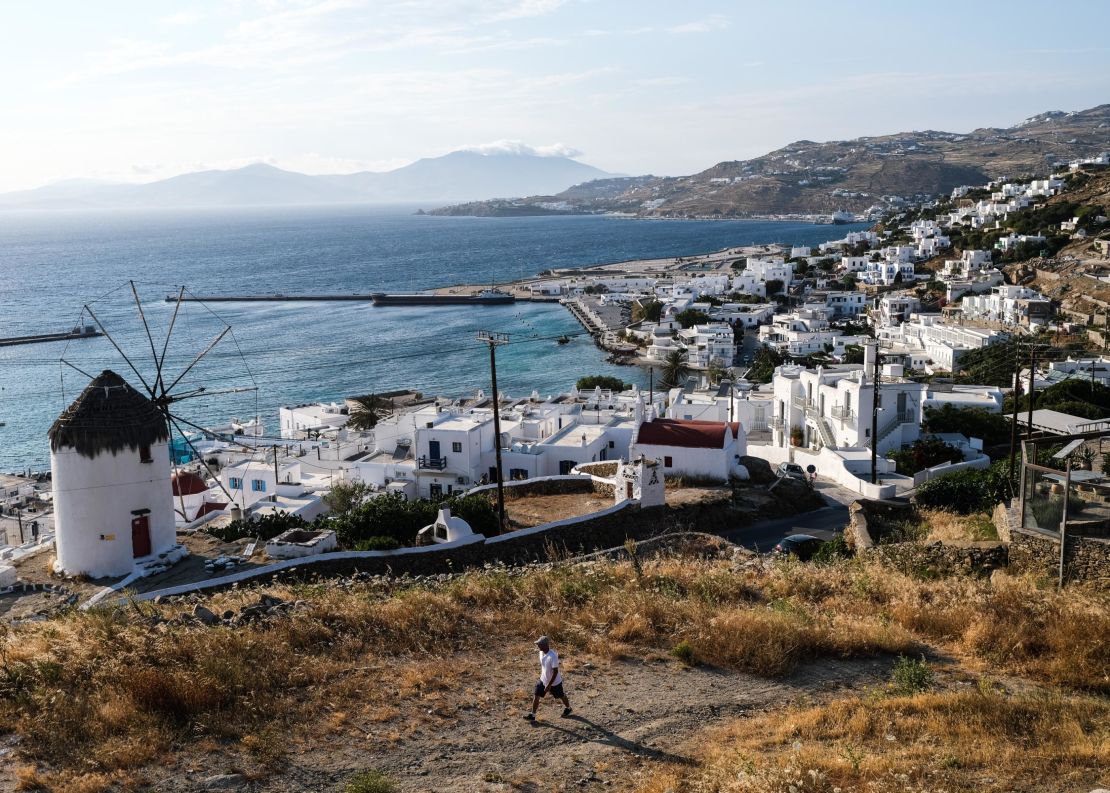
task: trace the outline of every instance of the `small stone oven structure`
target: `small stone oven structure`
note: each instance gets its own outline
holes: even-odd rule
[[[468,523],[463,519],[452,515],[449,508],[444,507],[439,510],[435,523],[421,529],[417,536],[418,544],[425,545],[436,543],[446,543],[461,539],[474,537],[476,534]]]
[[[296,528],[287,531],[275,537],[267,542],[265,548],[267,554],[271,557],[277,559],[287,559],[298,558],[316,555],[337,549],[337,539],[334,530],[319,530]]]

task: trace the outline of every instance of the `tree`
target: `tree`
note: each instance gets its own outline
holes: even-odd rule
[[[355,397],[351,400],[354,404],[350,407],[347,425],[350,429],[361,430],[373,429],[383,416],[391,412],[391,403],[387,400],[373,394]]]
[[[1035,408],[1050,409],[1090,419],[1100,419],[1110,415],[1110,388],[1078,375],[1035,392]],[[1020,401],[1019,410],[1028,410],[1029,395],[1025,393]]]
[[[756,351],[752,365],[746,376],[749,381],[760,383],[767,383],[771,381],[775,369],[786,361],[784,357],[774,348],[763,346]]]
[[[663,306],[662,302],[653,300],[646,303],[636,303],[633,308],[633,319],[637,321],[659,322]]]
[[[662,385],[666,388],[672,388],[680,386],[686,379],[690,372],[686,349],[676,349],[669,353],[664,363],[661,380]]]
[[[369,485],[361,481],[356,480],[348,481],[344,480],[334,484],[328,494],[323,497],[324,503],[332,515],[342,515],[350,512],[363,503],[372,492]]]
[[[698,324],[703,324],[710,321],[710,317],[703,311],[691,308],[683,311],[675,315],[675,320],[680,324],[682,328],[686,329]]]
[[[765,287],[766,295],[770,297],[783,291],[784,283],[781,279],[770,279],[765,282]]]
[[[623,391],[630,387],[619,378],[611,376],[601,375],[591,375],[579,378],[576,382],[576,388],[580,391],[585,391],[592,390],[600,386],[604,390],[609,390],[619,392]]]
[[[846,345],[845,350],[844,363],[851,364],[862,364],[864,361],[864,351],[862,346],[858,345]]]
[[[1001,414],[990,412],[981,408],[956,407],[950,404],[946,404],[938,408],[930,407],[925,409],[925,428],[931,433],[960,433],[968,437],[974,437],[982,439],[986,447],[1002,445],[1009,443],[1011,430],[1010,420]]]

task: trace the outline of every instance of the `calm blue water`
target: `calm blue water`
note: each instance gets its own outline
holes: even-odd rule
[[[466,218],[415,216],[408,207],[239,210],[127,213],[0,213],[0,337],[64,330],[74,324],[87,302],[147,379],[153,379],[153,355],[126,282],[136,280],[159,355],[174,308],[162,298],[182,284],[195,293],[408,291],[452,284],[502,281],[554,267],[574,267],[627,259],[691,254],[758,242],[818,243],[858,228],[761,221],[643,221],[604,217]],[[260,413],[270,431],[276,431],[279,405],[410,386],[431,393],[457,395],[488,387],[488,352],[473,339],[479,328],[510,333],[514,342],[498,351],[499,386],[511,396],[564,391],[582,374],[609,373],[643,384],[645,374],[635,367],[612,367],[587,338],[561,347],[544,338],[581,329],[559,305],[531,304],[481,308],[374,307],[367,303],[245,304],[187,304],[176,321],[164,369],[175,378],[228,322],[234,330],[182,380],[176,391],[203,386],[209,390],[257,387],[258,391],[204,396],[180,403],[177,413],[202,425]],[[87,378],[58,361],[61,356],[89,374],[113,367],[135,384],[139,380],[105,338],[0,349],[0,472],[48,464],[47,430],[52,420],[87,382]]]

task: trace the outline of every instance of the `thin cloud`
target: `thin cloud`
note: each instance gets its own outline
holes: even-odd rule
[[[719,14],[715,14],[700,20],[693,21],[671,27],[667,30],[672,33],[682,34],[703,33],[712,32],[722,30],[729,26],[729,22],[727,18]]]
[[[488,143],[461,147],[465,150],[486,155],[508,154],[529,155],[544,157],[558,157],[575,158],[583,155],[582,151],[562,143],[539,146],[533,146],[526,144],[519,140],[499,140]]]

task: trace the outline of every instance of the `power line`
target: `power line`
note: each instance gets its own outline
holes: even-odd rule
[[[273,367],[266,370],[270,374],[286,374],[309,371],[324,371],[335,368],[349,368],[353,366],[366,365],[425,357],[455,352],[474,352],[473,346],[462,346],[451,348],[424,349],[419,352],[392,354],[366,358],[325,362],[285,368]],[[592,335],[585,330],[577,332],[565,333],[542,337],[532,337],[513,342],[514,346],[535,343],[555,341],[563,337],[579,337]],[[54,391],[23,391],[13,395],[6,393],[0,394],[0,399],[11,399],[17,397],[44,396],[55,395]],[[242,379],[232,375],[218,375],[206,378],[206,382],[219,382]],[[58,365],[57,361],[42,360],[41,365]],[[258,382],[252,377],[253,382]]]

